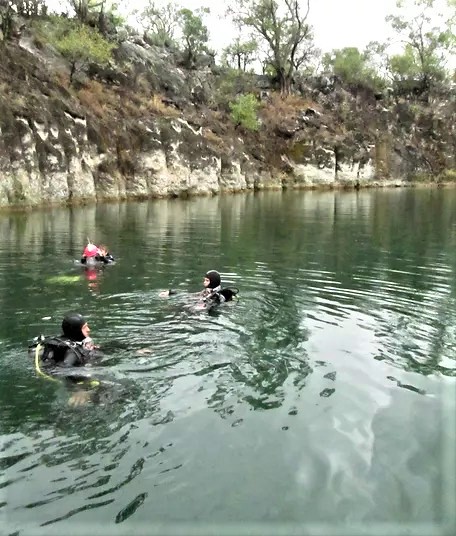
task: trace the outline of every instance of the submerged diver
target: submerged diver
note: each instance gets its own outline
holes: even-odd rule
[[[198,309],[210,309],[225,302],[230,302],[239,292],[237,288],[222,288],[221,283],[221,277],[220,273],[214,270],[210,270],[205,275],[203,282],[205,288],[201,291],[193,295],[200,300],[196,307]],[[173,289],[169,289],[160,293],[160,297],[167,297],[176,293]]]
[[[81,259],[81,264],[89,265],[93,265],[98,263],[107,264],[112,264],[115,260],[112,254],[108,250],[106,246],[104,245],[97,246],[89,241],[87,245],[84,249]]]

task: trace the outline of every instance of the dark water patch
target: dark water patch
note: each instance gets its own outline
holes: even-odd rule
[[[121,523],[133,515],[136,511],[144,502],[148,495],[147,493],[141,493],[116,515],[115,519],[115,523]]]
[[[66,514],[62,516],[53,519],[40,524],[41,527],[47,526],[67,519],[81,512],[105,506],[113,502],[115,500],[113,499],[106,501],[83,506],[79,508],[72,510]]]
[[[24,454],[20,454],[6,457],[1,457],[0,460],[0,470],[2,470],[10,467],[30,456],[31,453],[22,453]]]

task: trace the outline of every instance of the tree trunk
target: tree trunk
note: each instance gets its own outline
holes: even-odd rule
[[[70,77],[69,82],[70,80],[70,85],[71,85],[73,81],[73,77],[76,70],[76,62],[72,62],[71,64]]]
[[[282,98],[286,98],[290,94],[291,90],[291,76],[286,73],[285,73],[283,69],[280,69],[279,74],[278,72],[280,87],[280,91]]]

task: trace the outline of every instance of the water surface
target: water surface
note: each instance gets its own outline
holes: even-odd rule
[[[0,215],[0,514],[7,534],[300,534],[304,532],[323,534],[454,534],[454,480],[456,340],[456,192],[452,190],[391,190],[387,191],[275,193],[203,199],[114,204]],[[95,341],[105,346],[106,357],[91,373],[105,381],[103,389],[82,407],[71,407],[69,387],[37,376],[25,346],[35,334],[58,334],[61,318],[69,309],[84,312],[90,323]],[[189,311],[185,294],[199,290],[206,270],[219,269],[225,284],[240,288],[240,301],[215,313]],[[87,239],[107,243],[119,262],[93,274],[75,264]],[[163,300],[157,294],[169,286],[179,291],[175,299]]]

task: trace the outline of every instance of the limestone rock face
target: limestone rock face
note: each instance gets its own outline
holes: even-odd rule
[[[201,57],[191,70],[185,70],[175,53],[149,45],[140,39],[122,42],[115,53],[115,62],[106,68],[91,66],[78,85],[71,87],[58,80],[68,78],[68,67],[55,50],[37,49],[31,36],[25,33],[18,41],[4,44],[0,80],[0,206],[29,205],[111,199],[188,196],[267,189],[377,185],[382,180],[398,184],[418,176],[438,176],[442,171],[456,169],[456,99],[450,95],[425,103],[347,90],[333,77],[302,78],[297,81],[298,100],[272,105],[273,80],[265,76],[248,75],[237,83],[236,93],[254,92],[263,104],[259,132],[253,133],[232,124],[226,109],[218,107],[221,68],[217,69],[211,57]]]

